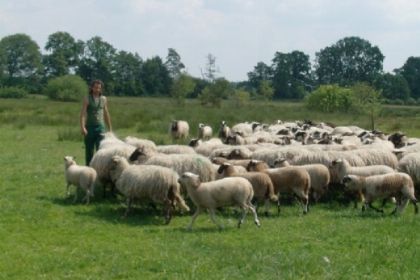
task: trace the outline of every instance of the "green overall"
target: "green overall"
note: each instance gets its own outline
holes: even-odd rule
[[[92,95],[89,94],[88,99],[87,113],[87,117],[86,124],[87,134],[84,139],[85,145],[85,153],[86,165],[90,165],[89,164],[92,158],[95,150],[98,150],[100,142],[103,139],[105,131],[104,114],[105,97],[101,96],[99,98],[96,102]]]

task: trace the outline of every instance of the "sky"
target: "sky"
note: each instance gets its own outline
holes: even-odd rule
[[[143,60],[157,56],[165,60],[170,47],[175,49],[186,67],[188,73],[199,78],[207,62],[207,55],[212,54],[216,59],[216,65],[219,71],[218,76],[233,81],[247,80],[247,73],[253,71],[258,62],[263,62],[270,66],[276,52],[288,53],[297,50],[308,54],[313,65],[316,52],[334,44],[339,40],[351,36],[357,36],[370,42],[373,46],[377,46],[385,57],[383,65],[386,73],[403,66],[409,56],[420,56],[420,0],[415,0],[0,0],[0,38],[17,33],[27,34],[37,43],[43,53],[48,36],[58,31],[67,32],[77,40],[86,41],[97,35],[117,49],[139,54]]]

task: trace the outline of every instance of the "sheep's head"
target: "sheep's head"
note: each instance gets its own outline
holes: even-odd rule
[[[228,154],[227,158],[230,159],[241,159],[245,158],[243,157],[240,149],[238,147],[237,149],[234,149]]]
[[[232,165],[229,163],[224,163],[222,164],[221,164],[217,171],[219,173],[217,174],[222,174],[224,171],[225,170],[230,166]]]
[[[248,172],[249,171],[258,171],[263,170],[269,167],[262,161],[256,160],[250,160],[246,168]]]
[[[76,164],[75,159],[75,157],[69,156],[65,156],[64,158],[65,168],[67,168],[72,165],[75,164]]]
[[[129,159],[130,162],[135,162],[133,161],[139,160],[137,159],[141,156],[144,156],[145,155],[144,150],[144,148],[142,147],[140,148],[136,148],[130,156]]]
[[[173,120],[171,124],[171,130],[173,131],[177,131],[178,129],[178,121],[177,120]]]
[[[201,182],[199,176],[196,174],[189,172],[185,172],[179,177],[178,182],[183,188],[187,188],[189,186],[194,188],[198,188]]]
[[[357,184],[359,180],[358,181],[359,177],[356,175],[345,175],[342,181],[343,185],[344,184],[347,189],[351,190],[355,190],[359,189],[358,184]]]
[[[287,162],[286,158],[278,158],[280,159],[276,159],[274,162],[273,166],[276,167],[284,167],[286,164],[286,160]]]
[[[199,145],[201,142],[201,140],[197,138],[192,138],[194,139],[191,139],[188,145],[191,147],[195,147],[199,146]]]
[[[332,168],[342,165],[343,161],[340,157],[339,159],[332,160],[330,166],[330,168]]]

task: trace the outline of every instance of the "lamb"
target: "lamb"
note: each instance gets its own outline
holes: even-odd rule
[[[418,212],[417,200],[414,193],[414,185],[412,180],[408,174],[395,172],[397,173],[370,176],[366,177],[354,175],[348,175],[343,178],[343,181],[346,187],[352,190],[361,191],[365,198],[365,203],[362,211],[369,207],[383,213],[383,210],[372,206],[372,202],[376,199],[386,199],[394,196],[398,202],[392,214],[396,214],[399,209],[400,214],[404,209],[408,201],[411,201],[414,206],[416,215]]]
[[[71,156],[64,156],[65,170],[65,175],[67,186],[67,192],[69,196],[69,186],[72,185],[76,186],[76,188],[80,188],[86,192],[86,196],[85,196],[84,200],[86,200],[86,204],[89,204],[91,195],[93,197],[94,192],[94,188],[97,175],[96,171],[90,167],[77,165],[74,158]],[[77,200],[77,189],[75,195],[73,202],[74,204]]]
[[[220,126],[218,135],[220,139],[225,140],[226,140],[227,137],[231,135],[231,130],[229,126],[227,125],[225,121],[222,121]]]
[[[264,201],[265,205],[265,214],[268,215],[269,204],[270,200],[274,202],[278,202],[278,198],[274,191],[274,187],[272,182],[270,178],[267,174],[259,172],[254,172],[240,173],[236,171],[235,166],[228,163],[224,163],[219,167],[218,172],[220,174],[222,174],[222,177],[241,177],[249,180],[252,185],[254,193],[254,199],[258,202]]]
[[[259,228],[260,224],[256,211],[251,203],[254,193],[251,183],[247,179],[238,177],[230,177],[210,182],[202,183],[198,175],[186,171],[177,181],[187,190],[189,196],[197,208],[192,218],[190,223],[187,227],[188,230],[191,230],[194,222],[197,217],[204,209],[208,209],[210,214],[211,219],[220,229],[224,227],[215,220],[215,208],[234,205],[240,207],[242,211],[242,215],[238,223],[238,229],[244,221],[248,209],[254,214],[254,222]]]
[[[181,139],[185,139],[188,137],[189,133],[189,126],[188,122],[181,120],[173,120],[170,126],[169,132],[173,140]]]
[[[310,176],[311,182],[311,194],[316,203],[322,195],[327,191],[328,186],[330,182],[330,174],[329,170],[325,165],[321,164],[310,164],[306,165],[297,166],[303,168],[307,171]],[[274,167],[285,167],[290,166],[289,162],[285,159],[280,159],[276,161]]]
[[[165,206],[165,221],[167,225],[172,217],[172,209],[177,205],[184,210],[188,212],[189,208],[180,194],[180,186],[177,181],[179,177],[176,172],[166,167],[149,165],[145,166],[134,165],[130,165],[125,157],[115,156],[112,159],[113,164],[112,169],[112,179],[115,183],[117,188],[127,199],[127,208],[124,215],[125,218],[130,210],[133,199],[149,200],[155,203],[162,204]]]
[[[198,137],[199,139],[208,140],[212,137],[213,131],[211,127],[202,123],[201,122],[198,126]]]
[[[137,149],[130,155],[129,160],[132,162],[136,161],[140,164],[152,165],[156,165],[168,167],[173,169],[180,175],[186,172],[193,172],[199,175],[201,179],[205,182],[214,180],[215,176],[215,170],[211,161],[207,158],[198,154],[145,154],[141,149]]]
[[[267,173],[270,177],[274,186],[274,194],[285,193],[293,193],[297,195],[300,199],[302,203],[304,208],[303,212],[305,215],[308,211],[309,194],[311,183],[310,177],[307,171],[301,168],[292,167],[288,167],[269,169],[267,164],[261,161],[251,160],[248,165],[247,170],[250,171],[256,171],[263,172]],[[278,202],[278,214],[280,210],[280,206]]]

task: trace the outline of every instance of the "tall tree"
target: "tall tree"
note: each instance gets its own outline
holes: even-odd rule
[[[168,96],[170,91],[171,81],[168,70],[163,63],[161,58],[157,56],[148,59],[144,62],[142,70],[143,78],[143,82],[146,94],[150,96]]]
[[[379,78],[375,83],[376,88],[380,89],[383,97],[389,99],[396,99],[407,100],[410,96],[410,89],[408,84],[405,78],[401,74],[396,74],[386,73]]]
[[[195,87],[195,83],[192,77],[191,77],[186,74],[180,74],[173,82],[171,86],[170,94],[171,96],[178,104],[183,105],[185,101],[185,98],[192,93]]]
[[[114,74],[113,76],[115,84],[114,90],[116,95],[140,96],[144,94],[144,88],[143,83],[141,77],[142,66],[143,62],[141,58],[137,53],[133,54],[125,51],[120,51],[115,57],[113,72]]]
[[[299,51],[294,51],[290,53],[286,53],[276,52],[273,62],[272,68],[273,74],[273,79],[274,97],[278,98],[299,99],[303,98],[305,94],[305,88],[311,84],[310,75],[310,68],[309,55]]]
[[[0,76],[3,80],[2,84],[8,86],[21,86],[31,91],[39,90],[40,84],[40,80],[43,70],[41,60],[41,55],[39,47],[36,42],[31,39],[27,34],[15,34],[2,38],[0,41],[0,69],[4,72]]]
[[[95,79],[101,79],[105,84],[105,88],[108,94],[113,94],[114,90],[113,72],[115,60],[116,50],[113,46],[108,43],[103,41],[101,37],[96,36],[87,41],[84,48],[84,54],[80,62],[80,65],[77,72],[82,78],[88,82],[90,82]]]
[[[420,98],[420,57],[409,57],[401,69],[397,69],[397,73],[400,73],[406,80],[411,91],[411,96],[415,98]]]
[[[185,65],[181,62],[181,58],[179,54],[177,53],[175,49],[171,48],[168,49],[168,54],[166,58],[165,66],[166,66],[172,79],[177,79],[185,68]]]
[[[345,86],[352,85],[357,82],[367,82],[371,83],[383,72],[383,63],[384,57],[379,48],[371,45],[369,41],[356,37],[346,37],[329,47],[327,47],[316,53],[316,59],[315,70],[319,84],[330,84],[337,83],[340,85]]]
[[[217,77],[216,75],[219,71],[216,65],[216,57],[210,53],[209,53],[206,58],[207,60],[204,72],[202,70],[202,74],[203,78],[204,79],[211,83],[215,81]]]
[[[252,88],[257,89],[262,81],[271,81],[272,79],[272,71],[271,67],[267,65],[263,62],[258,62],[253,71],[252,72],[248,72],[248,77],[249,83]]]
[[[83,41],[76,41],[69,33],[65,32],[57,32],[49,35],[48,40],[45,46],[45,50],[49,53],[43,57],[43,61],[45,68],[45,75],[48,77],[54,77],[61,76],[76,72],[76,68],[79,64],[80,58],[82,54],[84,45]]]

